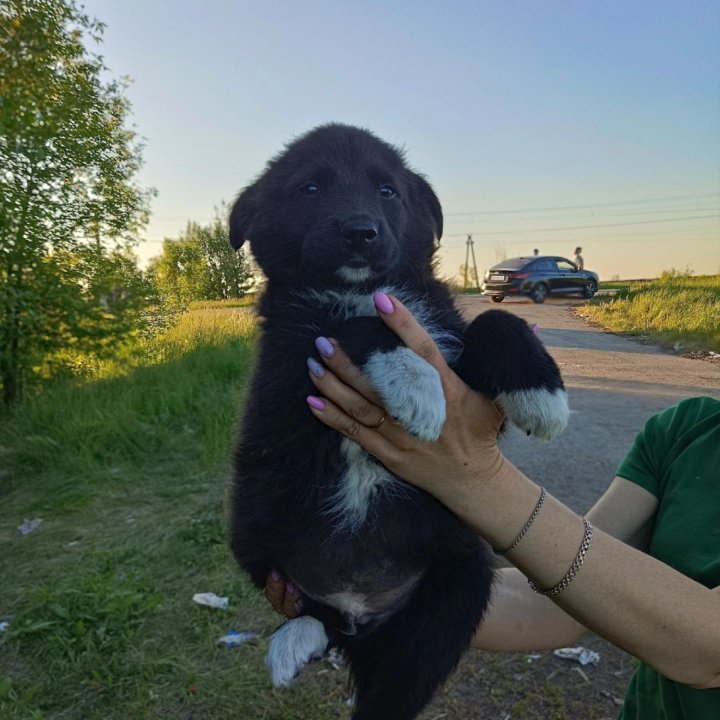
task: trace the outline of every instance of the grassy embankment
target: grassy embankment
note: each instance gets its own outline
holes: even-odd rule
[[[292,693],[273,693],[262,663],[268,636],[279,620],[235,567],[225,544],[224,504],[235,425],[251,357],[254,325],[248,313],[197,309],[182,316],[177,326],[110,365],[98,366],[92,379],[56,382],[0,423],[0,621],[10,621],[9,631],[0,634],[0,716],[5,720],[52,719],[77,720],[277,718],[335,718],[345,699],[345,673],[328,673],[310,683],[302,681]],[[193,604],[193,593],[207,591],[230,597],[230,611],[224,612]],[[261,638],[231,650],[216,643],[230,629],[258,632]],[[43,518],[42,527],[24,537],[16,529],[24,519]]]
[[[670,345],[678,343],[683,350],[708,350],[720,352],[720,276],[688,277],[668,274],[658,280],[630,282],[608,282],[600,284],[602,289],[617,289],[619,294],[608,298],[599,298],[578,309],[578,313],[587,319],[599,324],[611,331],[643,336],[655,342]]]

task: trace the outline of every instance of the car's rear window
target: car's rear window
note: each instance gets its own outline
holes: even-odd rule
[[[520,258],[513,258],[505,260],[501,262],[490,268],[492,270],[514,270],[519,269],[523,267],[530,262],[531,258],[518,257]]]

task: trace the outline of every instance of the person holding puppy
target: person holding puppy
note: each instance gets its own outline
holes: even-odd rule
[[[497,437],[504,418],[496,404],[467,387],[447,365],[432,339],[398,300],[378,292],[374,299],[381,318],[407,345],[439,371],[446,398],[447,419],[437,443],[419,441],[387,418],[382,403],[362,374],[335,344],[322,344],[325,372],[310,374],[319,394],[308,399],[308,407],[317,419],[354,440],[398,476],[435,496],[515,566],[499,570],[492,601],[472,644],[486,651],[526,651],[550,649],[572,644],[589,629],[642,660],[630,681],[621,719],[711,720],[720,716],[720,400],[693,397],[649,419],[606,492],[583,519],[515,468],[498,449]],[[291,618],[302,611],[302,599],[297,589],[275,572],[267,580],[266,595],[275,608]]]

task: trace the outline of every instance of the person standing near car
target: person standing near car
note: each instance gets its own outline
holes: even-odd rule
[[[582,255],[581,256],[582,251],[582,247],[576,247],[573,260],[578,270],[584,270],[584,261]]]

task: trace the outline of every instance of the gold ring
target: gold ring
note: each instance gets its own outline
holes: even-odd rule
[[[384,413],[382,417],[379,422],[375,425],[368,426],[369,428],[374,429],[378,429],[384,422],[387,416],[387,413]]]

